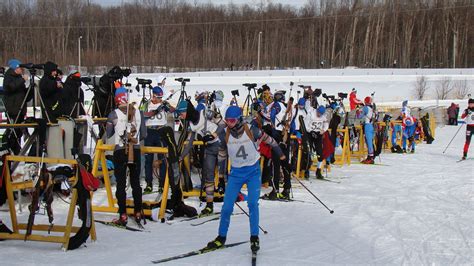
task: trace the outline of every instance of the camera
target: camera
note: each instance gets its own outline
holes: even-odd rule
[[[342,101],[344,99],[347,98],[348,94],[347,93],[343,93],[339,92],[338,95],[339,99],[340,97]]]
[[[190,82],[190,79],[188,78],[177,78],[174,80],[182,83],[185,82],[183,83],[187,82]]]
[[[255,88],[257,87],[257,84],[255,83],[243,83],[245,84],[241,84],[246,87],[247,87],[248,90],[252,90],[250,89]]]
[[[33,69],[42,69],[44,68],[44,64],[38,64],[28,63],[24,63],[26,64],[22,64],[18,65],[22,68],[25,68],[30,70]]]
[[[131,69],[127,68],[125,68],[123,69],[118,66],[115,66],[109,71],[108,75],[111,80],[116,80],[121,79],[124,77],[128,77],[131,73]]]
[[[334,101],[335,97],[334,95],[328,95],[325,93],[322,94],[323,98],[327,99],[328,101],[332,101],[330,100]]]
[[[147,79],[136,78],[137,81],[139,85],[144,85],[142,86],[149,85],[153,82],[151,81],[153,80]]]
[[[82,82],[85,84],[87,84],[92,81],[92,79],[88,77],[81,77],[80,80]]]
[[[232,90],[231,93],[234,97],[236,96],[240,96],[239,93],[239,91],[237,90]]]
[[[313,96],[316,97],[317,97],[321,96],[322,92],[322,89],[318,88],[315,88],[313,92]]]

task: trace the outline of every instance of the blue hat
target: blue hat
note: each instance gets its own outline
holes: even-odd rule
[[[21,63],[18,59],[10,59],[8,62],[9,69],[10,68],[15,69],[19,68],[19,67]]]
[[[156,86],[152,88],[152,90],[153,94],[157,95],[159,97],[163,97],[163,95],[164,93],[162,88],[158,86]]]
[[[178,114],[183,113],[187,111],[188,103],[186,100],[183,100],[179,102],[176,108],[176,111],[174,111]]]
[[[317,108],[317,112],[321,114],[324,114],[326,110],[327,109],[323,106],[321,105]]]
[[[117,88],[115,92],[115,96],[119,95],[120,94],[126,94],[127,92],[127,91],[123,86],[118,88]]]
[[[234,119],[232,118],[239,119],[242,115],[242,111],[240,107],[233,105],[229,107],[228,107],[225,114],[225,119]]]
[[[408,100],[404,100],[402,103],[403,108],[404,107],[407,106],[408,102]]]
[[[304,98],[300,98],[298,101],[298,105],[303,106],[305,105],[306,99]]]

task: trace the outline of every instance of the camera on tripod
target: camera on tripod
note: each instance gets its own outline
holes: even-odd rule
[[[346,99],[348,95],[347,93],[343,93],[339,92],[338,95],[338,97],[342,100]]]
[[[150,85],[152,82],[153,81],[149,79],[145,79],[137,78],[136,79],[139,85],[145,86],[146,85]]]
[[[175,81],[177,81],[183,84],[184,83],[185,85],[186,82],[190,82],[190,79],[188,78],[184,78],[180,77],[182,78],[176,78]]]
[[[239,90],[232,90],[231,93],[234,97],[237,96],[241,96],[239,94]]]
[[[150,86],[149,87],[151,90],[151,86],[152,80],[150,79],[146,79],[136,78],[138,84],[137,84],[136,88],[135,88],[137,92],[140,92],[140,84],[143,89],[147,88],[146,87],[146,86]]]
[[[314,92],[313,90],[313,95],[314,97],[318,97],[321,96],[322,92],[322,89],[318,88],[315,88]]]
[[[257,84],[255,83],[245,83],[241,85],[246,86],[249,91],[252,89],[257,87]]]
[[[31,75],[35,75],[37,70],[42,69],[44,69],[44,64],[38,64],[28,63],[24,63],[26,64],[22,64],[18,65],[22,68],[24,68],[28,69]]]
[[[109,71],[108,75],[110,79],[115,81],[116,80],[122,79],[124,77],[128,77],[131,73],[131,69],[127,68],[125,68],[123,69],[118,66],[115,67],[114,67]]]
[[[325,93],[322,94],[323,98],[324,98],[329,101],[333,101],[335,100],[335,96],[333,95],[328,95]]]

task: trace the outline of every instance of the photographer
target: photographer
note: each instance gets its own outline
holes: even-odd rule
[[[62,109],[61,114],[66,116],[70,116],[76,119],[78,115],[84,115],[85,113],[83,108],[84,98],[84,93],[81,87],[81,74],[76,70],[72,70],[69,74],[65,81],[63,90],[61,96]]]
[[[8,61],[9,68],[5,73],[3,82],[4,94],[4,102],[8,119],[10,124],[19,123],[23,122],[27,112],[27,104],[33,97],[33,90],[27,96],[28,90],[25,83],[28,79],[28,75],[24,74],[24,69],[20,66],[21,62],[15,58]],[[17,129],[13,131],[8,130],[4,133],[7,137],[7,141],[14,154],[18,154],[22,146],[20,146],[22,133],[20,129]]]
[[[102,76],[99,81],[99,89],[94,92],[94,96],[96,103],[93,110],[93,116],[103,117],[107,117],[110,112],[115,108],[114,101],[114,97],[116,89],[122,85],[114,86],[116,81],[120,81],[124,76],[126,77],[130,75],[131,71],[130,69],[123,69],[118,66],[114,66],[110,71]]]
[[[43,104],[42,113],[43,118],[49,119],[49,122],[56,123],[58,118],[61,114],[61,102],[60,104],[62,90],[63,86],[62,82],[58,80],[58,66],[54,63],[49,61],[44,64],[44,74],[40,81],[39,87],[40,91],[41,100]]]

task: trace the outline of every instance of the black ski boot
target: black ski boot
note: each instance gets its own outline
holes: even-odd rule
[[[321,172],[321,169],[319,168],[317,168],[316,173],[316,178],[319,179],[324,179],[324,177]]]
[[[258,252],[260,248],[259,241],[259,237],[257,236],[251,236],[250,239],[250,243],[252,252],[255,252],[256,254],[257,250]]]
[[[283,193],[280,193],[280,197],[278,198],[286,200],[290,200],[290,189],[285,189],[281,192]]]
[[[208,216],[212,214],[213,212],[213,202],[208,202],[206,205],[206,206],[201,212],[199,216],[202,217]]]
[[[463,156],[461,159],[462,160],[466,160],[467,158],[467,153],[465,152],[464,151]]]
[[[210,251],[222,248],[224,247],[226,241],[226,237],[217,236],[216,239],[208,243],[205,249],[207,250],[205,251]]]

